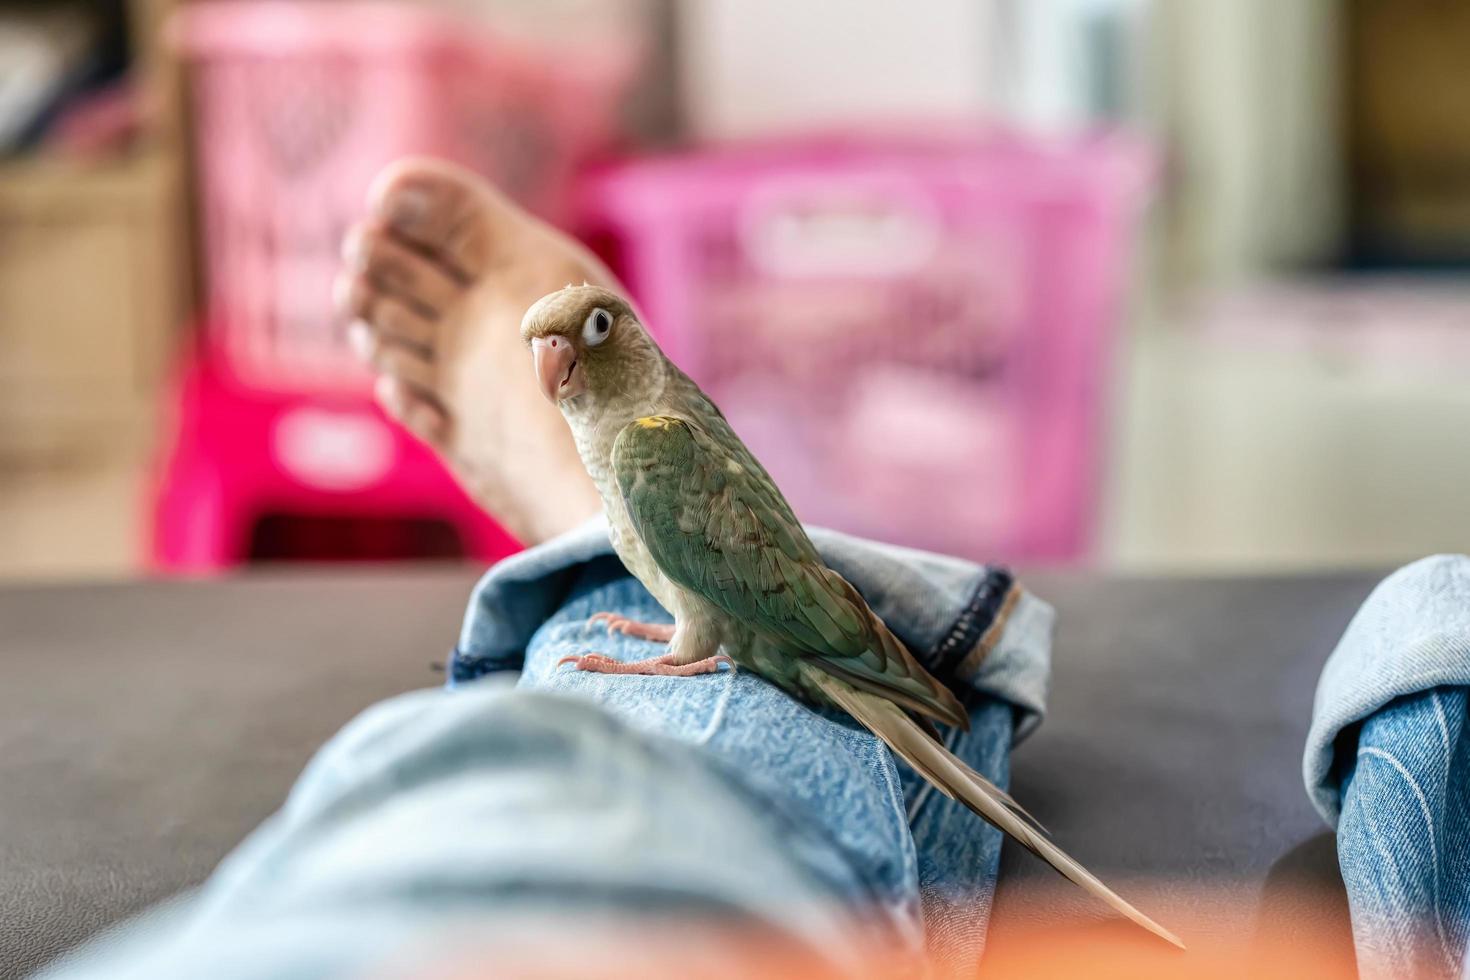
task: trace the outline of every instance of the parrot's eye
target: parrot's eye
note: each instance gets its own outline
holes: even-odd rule
[[[594,308],[583,324],[582,339],[587,346],[594,347],[600,344],[609,336],[613,323],[613,317],[607,310],[600,308]]]

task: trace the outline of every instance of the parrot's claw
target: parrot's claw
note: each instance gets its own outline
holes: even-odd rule
[[[733,660],[722,654],[685,664],[676,663],[672,654],[640,661],[625,662],[615,660],[600,654],[591,653],[580,656],[569,656],[558,661],[558,666],[570,662],[574,664],[577,670],[609,674],[628,674],[662,676],[693,676],[718,672],[721,664],[727,665],[733,673],[737,668]]]
[[[672,640],[675,630],[673,624],[655,624],[639,622],[612,612],[599,612],[590,617],[589,624],[605,623],[609,633],[617,632],[639,639],[667,643]]]
[[[594,653],[579,655],[573,655],[561,658],[557,663],[557,667],[569,663],[576,663],[580,665],[583,661],[606,661],[610,663],[615,663],[617,662],[603,655]]]

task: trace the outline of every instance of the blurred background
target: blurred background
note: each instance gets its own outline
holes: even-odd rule
[[[0,1],[0,577],[24,579],[229,571],[250,562],[501,557],[517,545],[469,503],[431,458],[381,418],[329,312],[339,242],[378,167],[405,153],[435,153],[475,167],[535,211],[589,239],[626,280],[667,349],[718,399],[809,521],[977,557],[1165,572],[1385,565],[1433,551],[1470,550],[1470,279],[1470,4],[1450,0],[878,0],[444,0],[440,3],[122,0]]]

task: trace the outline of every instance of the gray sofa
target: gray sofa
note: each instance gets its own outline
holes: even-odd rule
[[[356,712],[380,698],[443,680],[431,668],[453,644],[473,569],[275,572],[214,581],[0,589],[0,975],[23,976],[102,927],[204,878],[219,859],[277,806],[311,752]],[[1136,580],[1076,574],[1032,574],[1022,579],[1060,610],[1050,717],[1013,756],[1013,791],[1073,854],[1108,879],[1153,881],[1131,894],[1166,923],[1205,911],[1189,905],[1221,888],[1248,897],[1223,918],[1211,909],[1212,928],[1227,936],[1294,924],[1351,941],[1331,837],[1310,808],[1300,783],[1299,762],[1317,672],[1377,575],[1243,579]],[[1006,848],[991,932],[992,949],[1038,922],[1101,920],[1098,912],[1030,855]]]

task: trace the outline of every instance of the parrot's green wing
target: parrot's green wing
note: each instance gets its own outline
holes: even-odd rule
[[[826,567],[782,495],[758,462],[718,416],[707,425],[677,416],[661,415],[635,420],[619,433],[612,452],[613,468],[633,527],[662,572],[675,583],[697,593],[793,657],[801,657],[861,689],[885,696],[906,709],[965,728],[969,719],[953,694],[925,671],[846,580]]]

